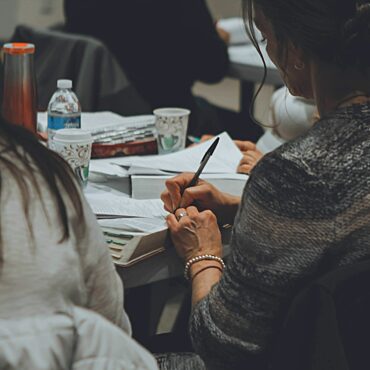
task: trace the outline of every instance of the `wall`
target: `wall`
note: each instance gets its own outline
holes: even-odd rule
[[[17,24],[25,24],[37,27],[47,27],[59,23],[63,21],[63,0],[0,0],[0,39],[5,40],[11,36]]]
[[[208,5],[215,19],[222,18],[237,16],[240,16],[241,12],[241,0],[207,0]]]

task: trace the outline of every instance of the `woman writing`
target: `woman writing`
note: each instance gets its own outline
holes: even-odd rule
[[[321,118],[306,134],[264,156],[252,171],[241,200],[222,193],[202,180],[194,187],[183,190],[193,175],[183,174],[167,182],[167,190],[162,196],[166,208],[175,213],[168,216],[168,223],[176,249],[186,263],[186,273],[191,281],[193,310],[191,315],[190,332],[195,350],[210,369],[267,368],[266,352],[281,324],[280,312],[304,284],[325,272],[369,258],[370,254],[370,199],[369,195],[370,145],[370,2],[349,0],[339,2],[328,0],[244,0],[244,6],[251,34],[253,39],[253,20],[266,40],[266,49],[292,94],[314,100]],[[227,270],[222,265],[222,247],[218,224],[234,223]],[[187,368],[184,358],[177,361]],[[172,364],[178,360],[171,356]],[[166,358],[162,362],[165,369]]]

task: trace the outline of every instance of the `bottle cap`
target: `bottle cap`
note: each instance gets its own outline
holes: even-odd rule
[[[72,81],[67,79],[61,79],[57,81],[57,87],[60,89],[71,89],[72,87]]]
[[[35,48],[34,44],[28,43],[18,43],[14,42],[16,43],[6,43],[3,47],[4,52],[8,54],[15,55],[33,54],[35,52]]]
[[[53,141],[74,144],[89,144],[93,142],[93,139],[91,134],[90,131],[85,130],[77,128],[68,128],[64,129],[61,129],[57,130],[54,137],[53,136]]]

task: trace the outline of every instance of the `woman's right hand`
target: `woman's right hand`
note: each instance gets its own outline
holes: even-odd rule
[[[166,190],[161,194],[161,198],[167,211],[172,212],[179,208],[185,208],[194,205],[200,210],[210,210],[215,213],[219,222],[223,224],[229,223],[232,224],[240,201],[240,197],[233,196],[229,194],[221,192],[215,187],[206,181],[199,179],[197,185],[192,187],[186,187],[195,175],[191,173],[184,173],[166,181]]]

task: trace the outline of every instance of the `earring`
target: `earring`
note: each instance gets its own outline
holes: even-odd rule
[[[297,70],[303,70],[305,68],[305,64],[302,62],[298,62],[300,63],[294,64],[294,68]]]

